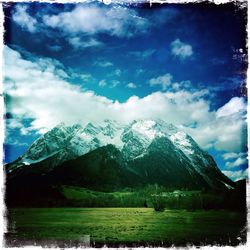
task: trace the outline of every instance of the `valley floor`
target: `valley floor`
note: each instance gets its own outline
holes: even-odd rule
[[[156,212],[151,208],[18,208],[16,209],[9,209],[8,213],[9,231],[5,234],[6,245],[8,246],[40,245],[49,245],[53,243],[60,246],[79,246],[83,245],[100,246],[106,244],[109,246],[117,246],[121,245],[132,246],[172,246],[170,245],[183,246],[188,244],[203,245],[237,245],[246,242],[246,228],[245,230],[246,216],[244,213],[239,213],[222,210],[214,211],[209,211],[199,210],[195,211],[177,210],[166,210],[163,212]]]

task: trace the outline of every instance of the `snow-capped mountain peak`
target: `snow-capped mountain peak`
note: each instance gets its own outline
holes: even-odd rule
[[[156,122],[152,120],[140,120],[142,121],[137,122],[132,125],[132,130],[136,131],[136,132],[145,136],[148,137],[149,140],[152,140],[158,136],[163,136],[164,134],[160,131],[155,128]]]
[[[192,155],[195,153],[195,158],[199,157],[203,158],[204,153],[192,139],[192,138],[182,131],[180,131],[173,125],[160,120],[140,120],[134,121],[126,125],[119,124],[117,121],[105,120],[103,123],[99,124],[88,123],[84,128],[79,123],[72,126],[67,126],[63,123],[59,124],[50,131],[43,135],[33,143],[23,156],[18,160],[17,164],[27,164],[41,161],[52,156],[56,158],[54,161],[56,166],[67,160],[73,159],[81,155],[83,155],[95,149],[105,145],[112,144],[118,148],[124,155],[127,160],[131,160],[144,155],[152,142],[155,138],[166,137],[175,145],[176,150],[180,150],[185,155],[193,161],[195,161]]]
[[[61,123],[35,141],[21,158],[21,162],[37,161],[49,157],[56,152],[61,151],[66,152],[61,154],[59,161],[60,162],[85,154],[90,151],[97,148],[108,144],[112,144],[122,151],[126,153],[126,158],[131,159],[144,154],[149,146],[156,137],[167,137],[182,150],[186,153],[192,153],[192,147],[185,133],[180,131],[172,125],[160,120],[140,120],[134,121],[127,125],[123,125],[115,121],[105,120],[103,123],[99,124],[88,123],[84,128],[79,123],[72,126],[67,126],[63,123]]]
[[[179,162],[182,162],[182,167],[188,171],[191,176],[198,173],[210,186],[213,186],[213,180],[207,174],[210,170],[215,173],[220,173],[212,157],[202,150],[192,138],[184,132],[178,129],[173,125],[160,120],[152,120],[137,120],[127,124],[121,124],[115,121],[106,120],[99,124],[89,123],[84,127],[79,124],[68,126],[63,123],[59,124],[51,130],[36,140],[23,155],[10,165],[7,171],[12,172],[15,168],[19,168],[27,165],[40,164],[40,162],[46,162],[47,169],[53,169],[68,160],[75,159],[101,147],[111,144],[120,151],[124,161],[128,163],[135,162],[141,159],[147,158],[153,152],[158,152],[157,155],[160,164],[168,160],[167,155],[171,158],[174,154],[177,157]],[[164,152],[164,150],[169,150],[172,152]]]

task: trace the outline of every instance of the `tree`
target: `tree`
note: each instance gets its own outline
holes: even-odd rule
[[[159,194],[153,194],[152,196],[151,194],[152,202],[153,206],[155,211],[160,212],[161,212],[165,210],[165,202],[163,197]]]

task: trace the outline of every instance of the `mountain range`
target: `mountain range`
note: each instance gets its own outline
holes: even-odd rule
[[[171,124],[158,120],[138,120],[126,125],[114,121],[106,120],[100,124],[89,123],[84,127],[78,124],[71,126],[67,126],[62,123],[40,137],[30,146],[26,152],[15,161],[5,166],[7,177],[7,182],[22,189],[27,183],[45,183],[49,185],[71,185],[87,187],[102,190],[114,190],[125,187],[138,187],[150,184],[158,184],[167,187],[195,189],[221,189],[235,186],[234,182],[222,174],[211,156],[200,148],[196,142],[188,135]]]

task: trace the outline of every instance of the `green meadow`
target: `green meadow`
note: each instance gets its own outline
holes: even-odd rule
[[[81,241],[85,236],[89,236],[91,246],[100,246],[106,244],[110,246],[115,246],[123,244],[134,246],[145,245],[162,246],[194,244],[196,245],[217,244],[221,245],[225,244],[236,245],[245,240],[243,232],[246,218],[242,213],[236,212],[210,210],[210,211],[199,210],[195,211],[179,210],[166,210],[163,212],[157,212],[152,208],[18,208],[9,210],[9,233],[6,235],[7,245],[14,245],[16,240],[33,240],[37,242],[44,240],[63,240],[67,245],[67,242]]]
[[[244,202],[240,204],[240,192],[235,192],[220,194],[215,192],[182,190],[172,190],[153,185],[140,189],[126,189],[114,192],[102,192],[81,187],[63,186],[56,189],[57,199],[47,198],[46,207],[10,207],[7,214],[8,230],[5,236],[7,246],[42,245],[51,244],[63,246],[85,244],[86,236],[91,246],[118,246],[122,245],[131,246],[184,246],[188,244],[203,245],[237,245],[246,242],[246,214]]]

